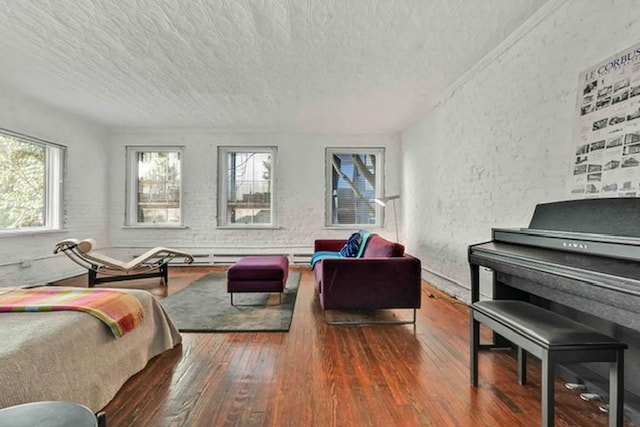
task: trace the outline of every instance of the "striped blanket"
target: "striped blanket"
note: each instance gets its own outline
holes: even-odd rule
[[[117,338],[122,336],[136,327],[142,322],[143,314],[143,308],[140,302],[135,297],[124,292],[112,290],[59,287],[41,287],[43,288],[22,289],[16,288],[0,289],[0,312],[38,312],[71,310],[85,312],[94,316],[106,324]]]

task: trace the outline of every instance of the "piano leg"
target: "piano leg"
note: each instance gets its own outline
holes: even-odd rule
[[[522,347],[518,346],[517,348],[518,366],[518,381],[520,385],[525,385],[527,381],[526,362],[527,364],[527,353]]]
[[[471,295],[471,304],[480,300],[480,282],[479,265],[470,263]],[[493,332],[493,342],[489,344],[478,345],[477,350],[491,349],[504,349],[509,348],[512,346],[510,342],[503,337]],[[493,278],[492,299],[512,299],[510,294],[504,292],[505,286],[498,283],[496,279],[496,274],[494,271]],[[473,318],[471,327],[473,328]]]
[[[472,310],[470,316],[471,340],[470,347],[471,351],[470,358],[470,371],[471,375],[470,382],[473,387],[478,387],[478,357],[480,338],[480,323],[474,319]]]
[[[530,301],[530,294],[521,290],[512,287],[499,280],[498,273],[499,272],[493,271],[492,292],[492,299],[497,300],[504,299],[515,300]],[[506,348],[513,347],[511,343],[503,337],[493,332],[493,345],[497,348]]]
[[[623,424],[624,378],[624,350],[618,350],[615,362],[610,363],[609,374],[609,427],[621,427]]]
[[[479,266],[474,264],[470,264],[471,282],[471,303],[479,301],[480,287]]]
[[[541,403],[542,427],[550,427],[554,426],[554,393],[555,361],[552,354],[546,351],[541,360],[542,364],[541,381]]]

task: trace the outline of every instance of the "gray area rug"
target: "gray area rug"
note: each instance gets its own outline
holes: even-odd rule
[[[179,330],[183,332],[259,332],[288,331],[290,327],[301,274],[300,272],[289,272],[285,289],[282,298],[281,305],[279,293],[234,293],[234,305],[230,305],[230,296],[226,288],[226,273],[210,273],[195,281],[185,288],[165,298],[160,301]]]

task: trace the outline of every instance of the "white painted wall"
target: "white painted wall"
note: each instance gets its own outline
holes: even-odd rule
[[[385,170],[387,194],[399,193],[399,136],[339,136],[252,134],[224,134],[198,130],[176,131],[145,131],[109,132],[102,127],[42,105],[4,88],[0,100],[0,127],[67,146],[67,164],[65,180],[65,229],[54,233],[0,235],[0,286],[40,284],[85,272],[64,256],[51,254],[55,243],[69,237],[83,238],[92,237],[98,242],[98,249],[110,255],[127,259],[150,247],[167,246],[182,248],[205,254],[278,252],[287,254],[311,252],[314,238],[347,237],[353,229],[328,229],[324,227],[324,147],[384,147],[386,155]],[[276,190],[279,228],[266,230],[217,229],[216,224],[217,178],[217,149],[219,145],[261,145],[278,147],[276,178]],[[134,229],[124,227],[126,164],[125,149],[126,145],[184,145],[183,178],[184,229]],[[369,230],[394,239],[393,215],[389,212],[386,227],[382,229],[373,227]],[[23,267],[25,259],[32,267]]]
[[[61,232],[0,235],[0,286],[14,286],[46,283],[83,271],[63,255],[53,255],[54,246],[57,241],[70,237],[85,237],[94,236],[99,242],[108,245],[107,211],[108,199],[106,130],[98,125],[44,106],[12,91],[8,88],[0,88],[0,127],[67,146],[65,186],[65,229]],[[23,267],[23,261],[31,262],[31,267]]]
[[[536,203],[570,199],[569,186],[573,124],[579,72],[640,41],[640,7],[636,0],[581,0],[559,1],[551,0],[543,9],[479,64],[421,120],[401,135],[403,174],[402,180],[405,240],[408,249],[422,259],[425,279],[449,293],[469,301],[469,273],[467,259],[467,245],[491,239],[491,227],[527,227]]]
[[[469,284],[466,251],[469,244],[489,239],[491,226],[526,226],[536,203],[567,198],[573,119],[579,72],[640,40],[640,9],[634,0],[553,0],[469,73],[423,119],[398,136],[327,136],[291,134],[216,133],[197,129],[182,131],[117,131],[106,137],[105,129],[84,120],[57,112],[3,88],[0,100],[0,127],[68,145],[68,173],[66,179],[66,232],[59,233],[0,238],[0,285],[29,284],[57,279],[77,270],[64,258],[51,258],[52,244],[64,237],[94,237],[104,249],[121,248],[129,256],[149,246],[165,245],[209,251],[264,248],[269,247],[308,250],[317,237],[344,237],[346,231],[324,229],[324,147],[329,146],[386,146],[386,194],[403,193],[398,205],[403,224],[402,240],[408,251],[422,259],[426,279],[456,296],[466,297]],[[220,145],[274,145],[278,147],[277,202],[280,228],[275,230],[224,230],[216,228],[216,147]],[[187,228],[178,230],[145,230],[124,228],[125,145],[184,145],[184,215]],[[374,230],[393,239],[394,229],[390,220],[385,230]],[[36,259],[32,268],[20,268],[21,260]]]
[[[399,136],[325,136],[298,134],[219,133],[202,130],[163,131],[118,131],[110,136],[109,150],[110,174],[110,204],[108,224],[118,256],[127,257],[139,253],[139,249],[160,245],[181,248],[200,254],[214,254],[233,253],[237,254],[273,252],[290,253],[311,253],[315,238],[345,238],[356,229],[329,229],[324,227],[325,173],[325,147],[385,147],[385,170],[387,194],[399,192]],[[277,164],[275,170],[275,188],[278,229],[217,229],[217,146],[277,146]],[[126,172],[125,158],[127,145],[145,146],[170,145],[184,145],[183,167],[183,214],[186,229],[145,229],[124,227]],[[369,228],[382,235],[395,239],[393,216],[389,211],[385,229]]]

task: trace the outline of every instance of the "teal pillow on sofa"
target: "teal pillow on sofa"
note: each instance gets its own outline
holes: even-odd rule
[[[362,240],[357,254],[356,257],[361,258],[363,255],[369,239],[371,236],[375,236],[377,234],[369,233],[368,231],[360,230],[359,232],[362,237]]]

